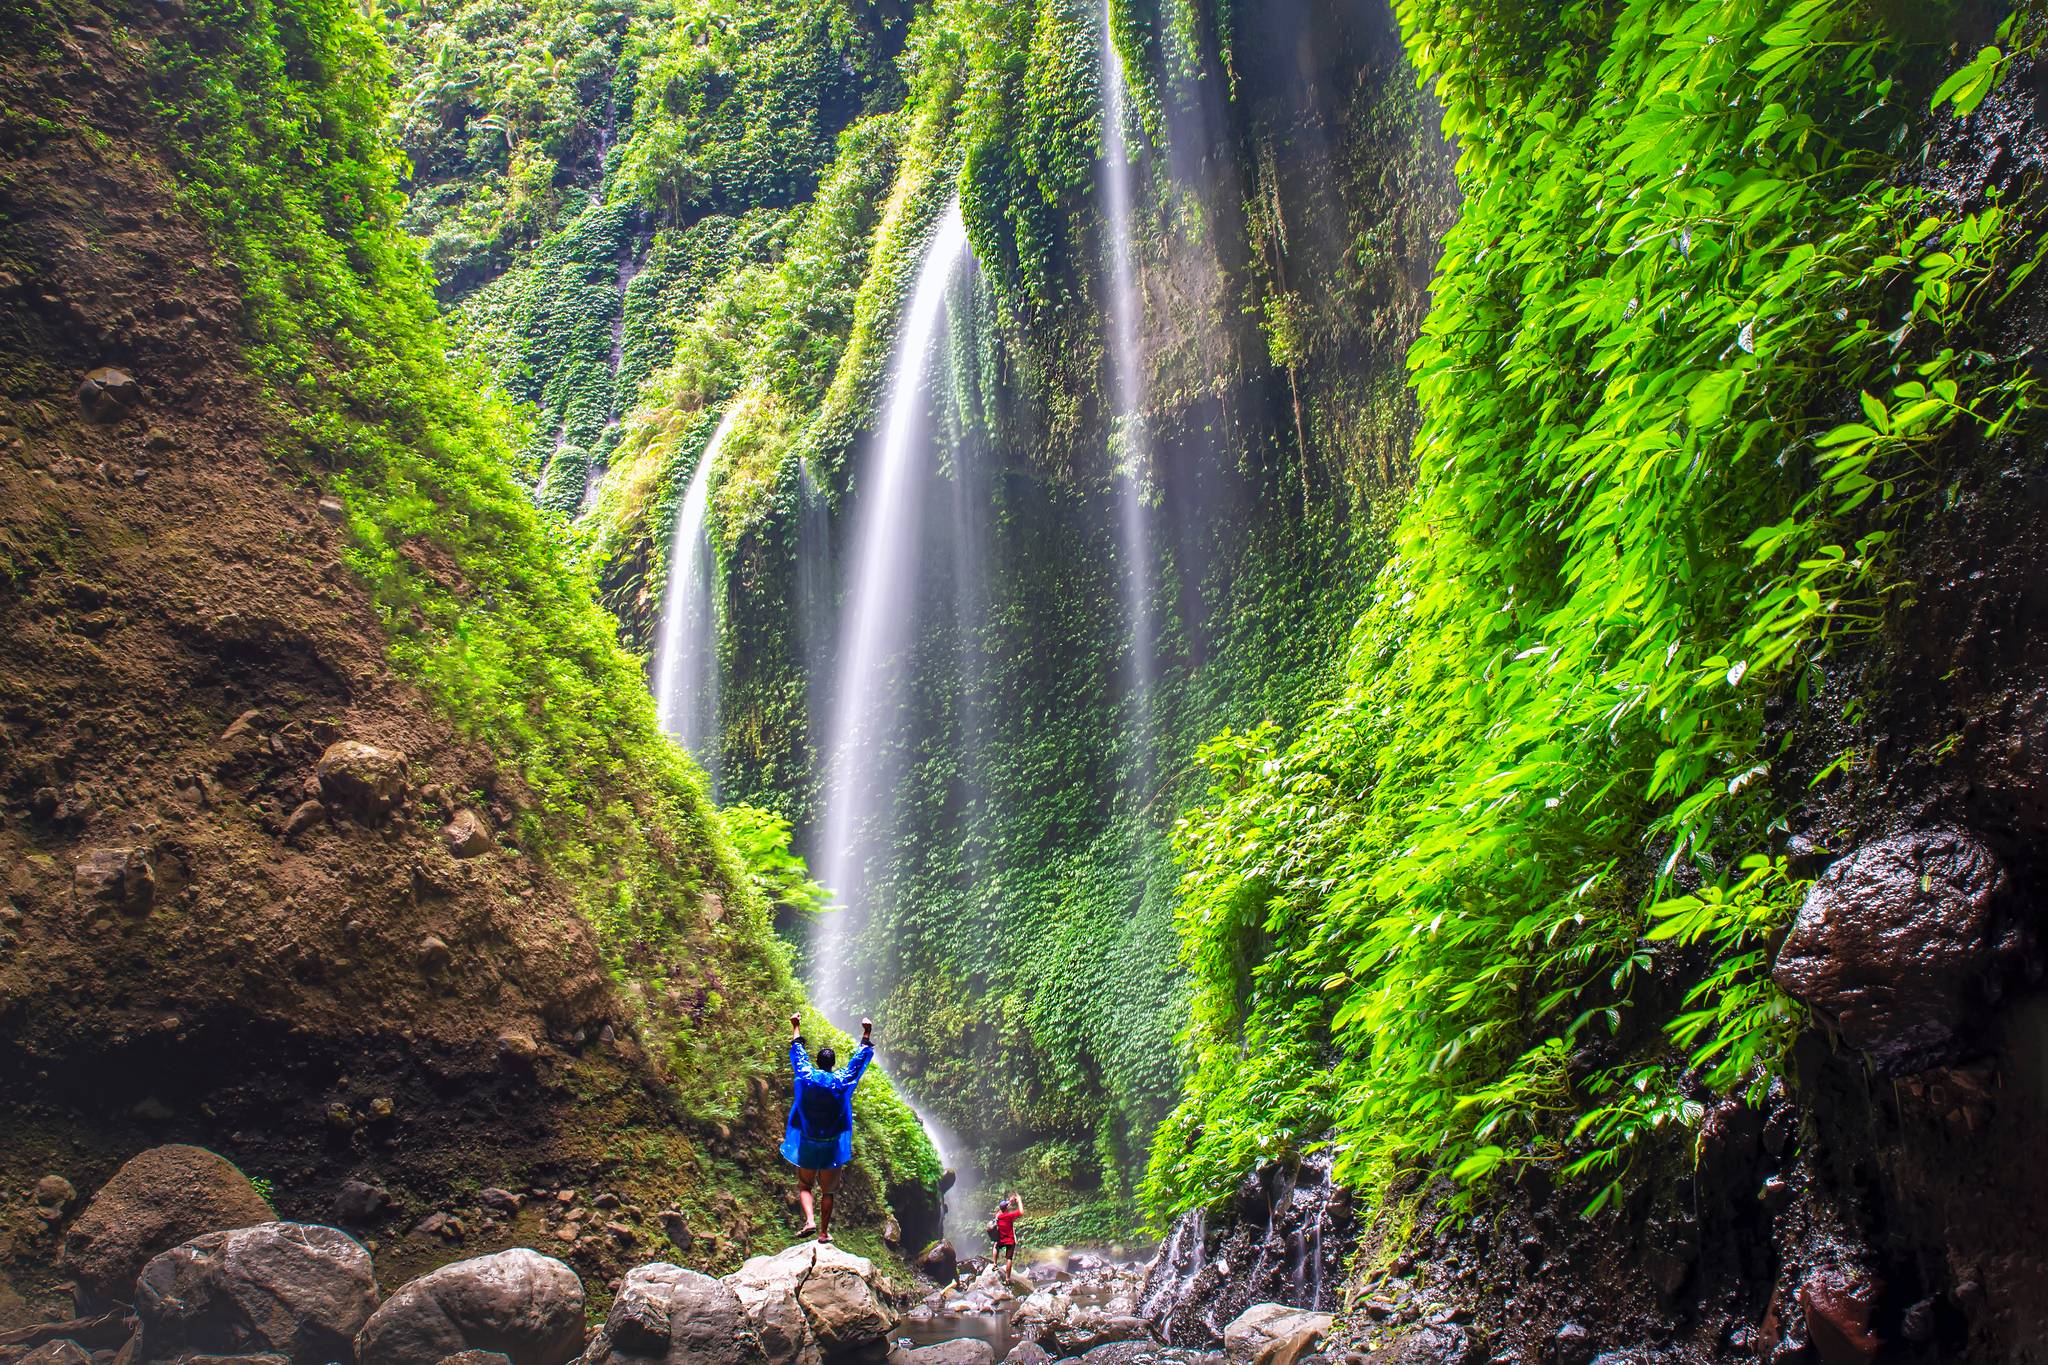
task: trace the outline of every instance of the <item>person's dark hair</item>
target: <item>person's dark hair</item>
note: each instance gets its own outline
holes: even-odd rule
[[[820,1048],[817,1055],[818,1066],[822,1069],[828,1071],[834,1070],[836,1066],[836,1051],[828,1045]]]

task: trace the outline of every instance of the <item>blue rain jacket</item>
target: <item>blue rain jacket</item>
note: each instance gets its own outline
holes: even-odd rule
[[[845,1166],[852,1157],[853,1094],[875,1051],[868,1043],[857,1047],[843,1068],[833,1073],[814,1068],[800,1038],[791,1042],[790,1061],[795,1083],[795,1094],[789,1112],[781,1154],[794,1165],[816,1169],[812,1162],[800,1160],[800,1149],[806,1144],[833,1144],[837,1159],[830,1168]]]

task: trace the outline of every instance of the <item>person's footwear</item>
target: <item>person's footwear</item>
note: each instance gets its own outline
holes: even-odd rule
[[[829,1232],[820,1232],[817,1237],[817,1241],[821,1244],[832,1244],[832,1238]]]
[[[800,1240],[812,1236],[817,1230],[817,1224],[813,1221],[805,1224],[799,1228],[797,1235]]]

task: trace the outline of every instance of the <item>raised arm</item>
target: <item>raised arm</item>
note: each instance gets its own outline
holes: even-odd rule
[[[872,1042],[872,1022],[868,1019],[863,1017],[861,1042],[847,1063],[846,1074],[849,1084],[857,1084],[875,1054]]]
[[[792,1031],[789,1048],[790,1063],[793,1075],[799,1082],[813,1070],[801,1038],[801,1017],[792,1013],[790,1020]]]

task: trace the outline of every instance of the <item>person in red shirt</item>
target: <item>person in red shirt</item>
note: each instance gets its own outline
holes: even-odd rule
[[[1020,1196],[1013,1192],[1000,1205],[994,1221],[994,1242],[991,1259],[992,1264],[1003,1263],[1007,1257],[1006,1271],[1014,1274],[1014,1263],[1017,1246],[1016,1227],[1024,1212]]]

